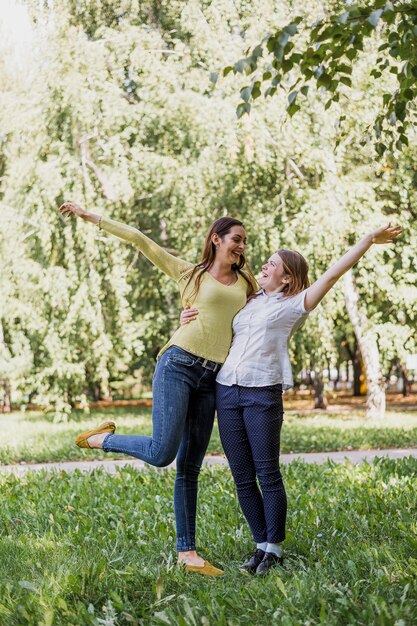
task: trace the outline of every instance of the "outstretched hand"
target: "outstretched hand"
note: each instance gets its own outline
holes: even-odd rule
[[[372,243],[379,244],[383,244],[392,243],[396,238],[402,231],[401,227],[397,226],[391,226],[391,222],[388,225],[380,228],[371,233]]]
[[[71,202],[64,202],[59,208],[60,213],[64,216],[69,217],[73,215],[83,218],[87,213],[84,209],[75,203]]]

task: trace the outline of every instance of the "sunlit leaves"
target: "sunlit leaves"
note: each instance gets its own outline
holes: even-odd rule
[[[406,144],[407,126],[415,121],[414,110],[404,105],[415,101],[417,91],[413,85],[417,74],[417,0],[395,5],[388,0],[375,0],[369,6],[348,5],[345,11],[316,21],[313,27],[298,17],[282,29],[266,37],[247,58],[240,61],[250,75],[258,70],[258,60],[262,55],[258,49],[263,46],[274,67],[289,83],[300,82],[302,87],[314,82],[323,91],[327,92],[326,109],[339,100],[339,91],[354,86],[351,79],[352,67],[364,50],[364,41],[377,33],[384,41],[379,48],[380,56],[375,67],[370,70],[371,77],[378,80],[386,70],[397,76],[398,88],[391,94],[388,102],[383,98],[379,123],[380,131],[385,135],[385,150],[380,143],[376,150],[379,156],[387,149],[401,149]],[[264,73],[261,82],[267,83],[264,96],[274,95],[276,91],[271,73]],[[299,110],[300,106],[289,97],[287,108],[290,117]],[[255,99],[252,94],[245,102]],[[236,63],[234,71],[241,71]],[[397,121],[393,122],[393,110]],[[300,86],[299,91],[305,95]],[[247,108],[241,112],[249,112]]]

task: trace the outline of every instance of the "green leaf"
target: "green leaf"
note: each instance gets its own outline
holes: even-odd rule
[[[342,64],[337,67],[337,71],[340,73],[342,73],[351,75],[352,73],[352,67],[349,65],[345,64]]]
[[[21,580],[17,582],[22,588],[30,590],[36,590],[36,586],[33,582],[29,581]]]
[[[271,53],[274,52],[275,49],[277,44],[277,37],[275,36],[268,38],[267,46],[267,50]]]
[[[278,588],[285,597],[286,598],[288,598],[288,595],[283,582],[281,578],[277,576],[276,581],[277,586]]]
[[[317,80],[317,82],[318,86],[322,86],[326,88],[329,88],[331,85],[331,81],[332,83],[331,77],[325,72],[323,72],[319,77]]]
[[[232,66],[228,66],[224,68],[223,72],[223,76],[226,77],[229,73],[233,71],[233,67]]]
[[[251,95],[253,100],[258,98],[261,94],[260,87],[261,84],[260,81],[256,81],[253,86]]]
[[[242,99],[246,102],[248,102],[251,96],[252,87],[248,86],[246,86],[240,90],[240,95]]]
[[[254,49],[251,56],[255,59],[257,59],[262,56],[263,52],[262,47],[261,45],[257,45]]]
[[[355,48],[351,48],[346,51],[346,56],[351,60],[353,60],[357,55],[357,51]]]
[[[290,106],[296,99],[298,94],[298,91],[296,90],[290,93],[288,97],[288,102]]]
[[[240,103],[237,108],[236,111],[237,118],[240,119],[246,112],[248,115],[251,109],[251,105],[247,102],[243,102],[245,103]]]
[[[301,87],[300,92],[305,96],[307,96],[309,90],[309,86],[307,85],[305,85]]]
[[[401,134],[399,138],[399,139],[401,142],[403,144],[407,146],[409,145],[409,143],[408,139],[405,135]]]
[[[372,11],[367,20],[373,27],[376,27],[381,16],[383,12],[383,9],[379,9]]]
[[[289,59],[284,59],[282,62],[281,66],[284,73],[288,73],[293,67],[293,64],[291,60]]]
[[[382,157],[384,153],[387,149],[387,147],[385,144],[378,142],[375,146],[376,151],[379,156]]]
[[[340,80],[340,82],[350,87],[352,86],[352,82],[350,78],[346,76],[341,76],[339,80]]]
[[[272,73],[269,71],[268,71],[263,74],[262,79],[264,81],[268,80],[272,77]]]
[[[278,41],[279,45],[283,47],[285,47],[288,42],[290,36],[289,33],[284,32],[279,36]]]
[[[273,96],[276,92],[277,88],[276,87],[271,85],[271,86],[268,87],[264,93],[264,97]]]
[[[339,16],[338,15],[337,22],[340,24],[345,25],[350,15],[349,11],[347,11],[345,12]]]
[[[413,100],[414,96],[414,92],[412,89],[408,88],[404,90],[403,95],[407,100]]]
[[[293,36],[297,33],[298,29],[297,24],[293,22],[293,23],[290,24],[284,27],[284,31],[288,33],[291,36]]]
[[[297,112],[300,110],[300,106],[294,102],[287,108],[287,112],[290,116],[291,117]]]
[[[246,59],[241,59],[234,65],[233,70],[236,72],[242,73],[244,70],[246,63]]]

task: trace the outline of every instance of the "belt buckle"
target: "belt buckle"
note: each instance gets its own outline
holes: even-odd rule
[[[203,367],[204,367],[209,370],[215,372],[217,368],[217,363],[207,359],[203,359],[201,363]]]

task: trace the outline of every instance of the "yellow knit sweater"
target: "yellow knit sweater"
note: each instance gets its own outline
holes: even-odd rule
[[[225,361],[232,339],[232,321],[237,312],[246,304],[248,285],[244,278],[239,274],[237,282],[230,286],[223,285],[206,271],[203,275],[197,296],[190,300],[194,290],[194,284],[193,280],[187,287],[193,264],[172,255],[137,229],[103,216],[98,224],[101,229],[135,245],[152,263],[176,282],[178,286],[183,306],[190,303],[200,311],[196,320],[189,324],[178,328],[160,352],[158,357],[170,346],[174,345],[182,348],[197,356],[220,363]]]

